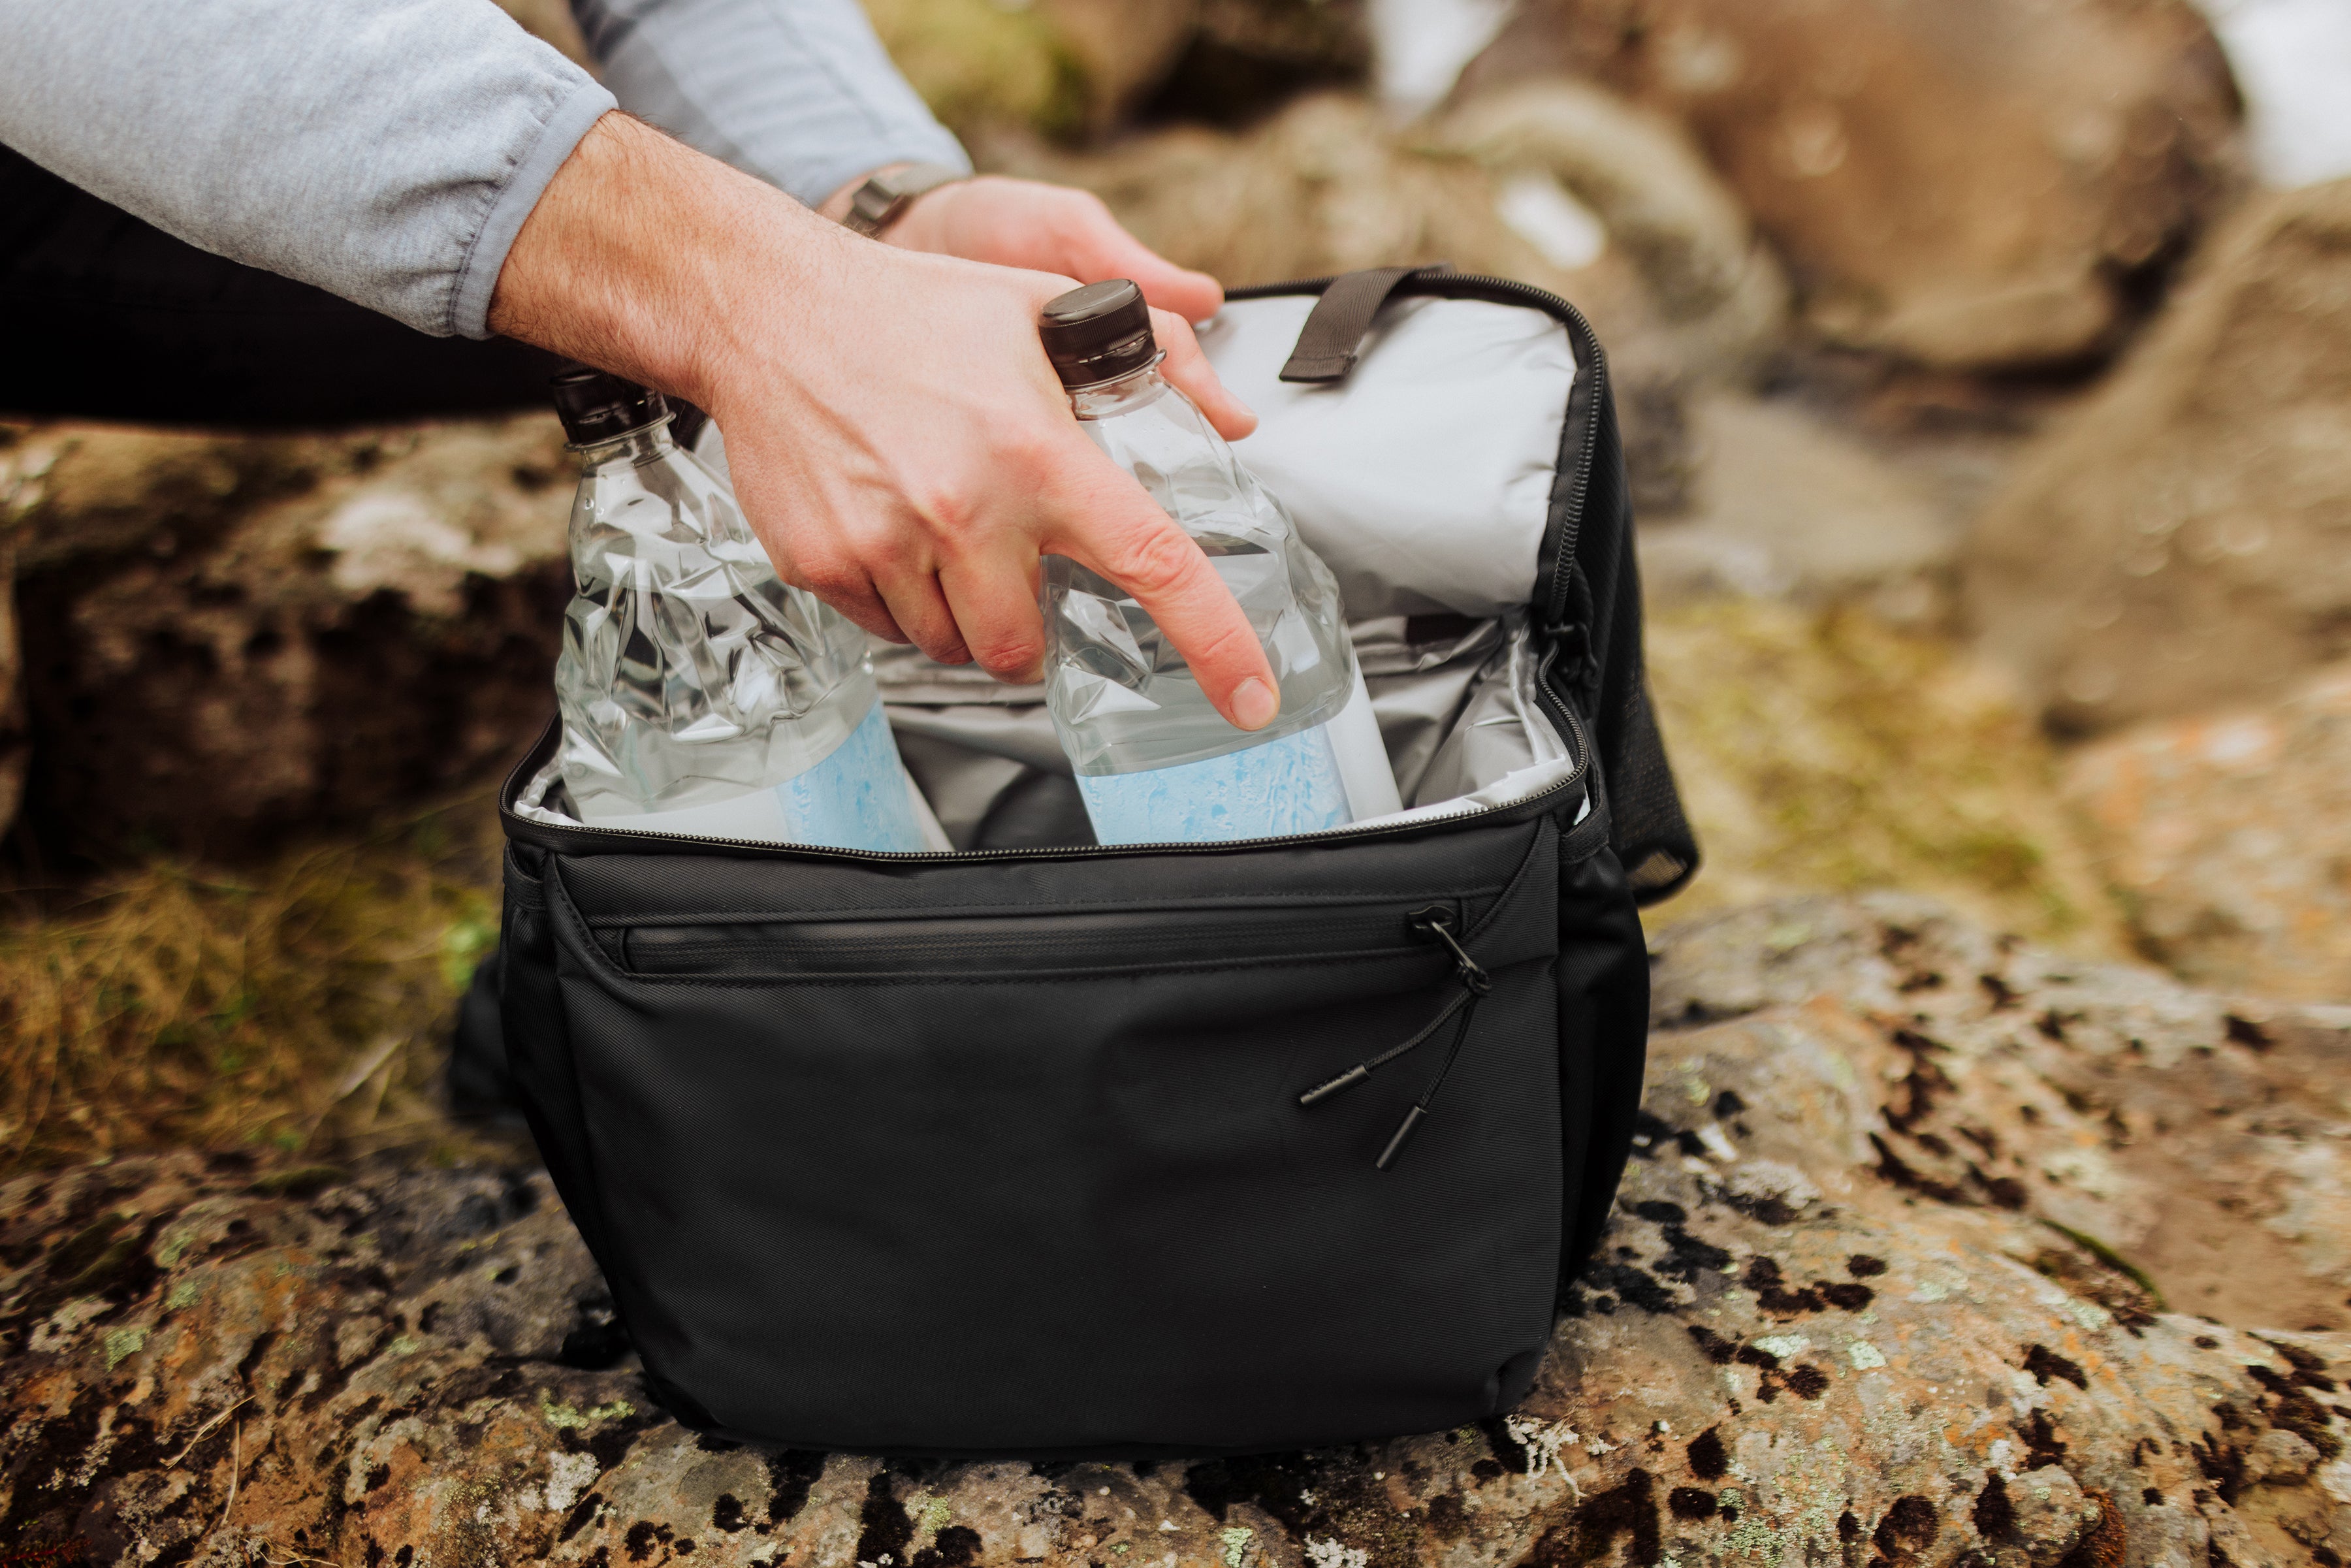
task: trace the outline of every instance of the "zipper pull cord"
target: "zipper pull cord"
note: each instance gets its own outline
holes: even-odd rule
[[[1428,1023],[1405,1041],[1358,1064],[1298,1096],[1301,1108],[1309,1107],[1368,1080],[1374,1071],[1425,1043],[1458,1016],[1460,1020],[1437,1074],[1409,1111],[1374,1165],[1376,1169],[1389,1169],[1421,1120],[1425,1118],[1468,1037],[1477,1001],[1491,990],[1490,976],[1470,956],[1453,932],[1453,912],[1442,905],[1431,905],[1412,915],[1413,929],[1433,936],[1449,950],[1455,960],[1455,977],[1461,988]]]
[[[1418,1100],[1411,1106],[1375,1163],[1375,1168],[1382,1171],[1390,1169],[1421,1121],[1426,1117],[1437,1096],[1468,1038],[1473,1019],[1478,993],[1471,993],[1461,1011],[1461,1022],[1454,1036],[1439,1071]]]
[[[1298,1103],[1308,1108],[1369,1078],[1373,1072],[1424,1043],[1474,998],[1466,991],[1453,997],[1437,1017],[1405,1041],[1363,1062],[1299,1096]]]

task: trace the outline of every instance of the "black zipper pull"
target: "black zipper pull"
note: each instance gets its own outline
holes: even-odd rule
[[[1415,914],[1411,918],[1414,928],[1432,935],[1451,951],[1456,960],[1458,976],[1465,988],[1474,995],[1482,996],[1491,990],[1490,977],[1464,948],[1453,931],[1454,912],[1443,905],[1431,905]]]
[[[1461,1019],[1440,1069],[1422,1095],[1409,1109],[1376,1162],[1375,1168],[1384,1171],[1391,1168],[1409,1138],[1430,1112],[1431,1106],[1468,1038],[1474,1019],[1475,1004],[1480,992],[1469,992],[1460,1011]]]

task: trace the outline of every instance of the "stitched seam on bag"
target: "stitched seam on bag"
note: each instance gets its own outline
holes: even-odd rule
[[[1541,829],[1539,824],[1535,842],[1499,894],[1464,936],[1464,942],[1476,940],[1489,929],[1531,872],[1541,855]]]

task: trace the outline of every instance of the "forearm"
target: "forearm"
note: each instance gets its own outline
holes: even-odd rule
[[[585,72],[525,34],[486,0],[228,0],[156,5],[146,0],[73,0],[70,5],[0,4],[0,141],[65,178],[198,246],[329,289],[432,333],[478,336],[508,243],[581,134],[613,101]]]
[[[624,115],[613,113],[590,131],[542,195],[507,255],[489,315],[496,331],[622,373],[715,410],[733,344],[744,335],[743,312],[790,310],[818,291],[817,278],[854,238],[758,179],[731,169]]]

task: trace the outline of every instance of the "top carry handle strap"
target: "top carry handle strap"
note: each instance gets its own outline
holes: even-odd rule
[[[1290,356],[1278,375],[1281,382],[1326,383],[1343,380],[1354,368],[1359,349],[1379,309],[1406,279],[1451,271],[1449,263],[1377,268],[1342,275],[1330,282],[1308,317]]]

